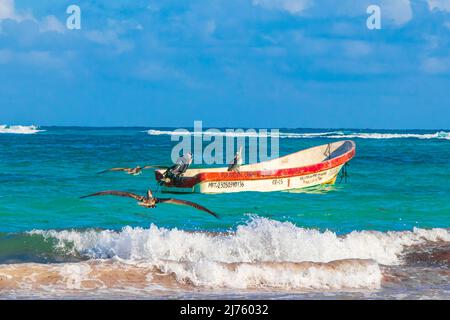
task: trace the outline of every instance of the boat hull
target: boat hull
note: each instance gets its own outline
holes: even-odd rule
[[[219,181],[201,182],[192,187],[186,187],[188,188],[163,186],[161,188],[161,192],[174,193],[209,193],[207,194],[220,193],[249,192],[268,192],[281,191],[295,189],[301,189],[324,184],[334,184],[339,173],[343,165],[337,167],[319,172],[299,176],[264,179],[252,180],[241,180]]]
[[[256,192],[268,192],[307,188],[323,184],[330,184],[334,183],[342,167],[355,156],[356,148],[354,141],[339,141],[296,152],[289,155],[264,162],[242,166],[239,172],[230,172],[225,168],[189,169],[180,180],[172,183],[162,183],[164,171],[160,170],[155,170],[156,180],[162,182],[161,191],[171,193],[227,193],[251,191]]]

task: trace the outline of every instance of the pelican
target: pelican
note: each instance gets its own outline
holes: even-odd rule
[[[112,168],[98,172],[98,174],[102,174],[107,172],[118,171],[122,171],[128,174],[136,176],[141,174],[142,172],[142,170],[154,168],[161,169],[167,168],[167,166],[149,165],[147,166],[142,167],[140,166],[136,166],[135,168],[131,168],[123,167],[125,168],[120,167],[116,168]]]
[[[121,191],[109,190],[107,191],[103,191],[80,197],[81,198],[85,198],[95,196],[111,195],[116,196],[127,197],[136,199],[138,202],[137,204],[143,207],[148,208],[155,208],[157,204],[162,203],[166,203],[180,205],[190,206],[202,211],[204,211],[210,214],[219,219],[219,216],[215,213],[204,207],[196,203],[184,200],[177,199],[171,198],[158,198],[154,197],[152,191],[148,190],[146,195],[142,196],[134,193]]]
[[[228,171],[239,172],[239,168],[241,165],[243,161],[242,160],[242,147],[241,145],[235,156],[232,163],[229,165],[228,170]]]
[[[192,154],[189,152],[184,155],[183,156],[178,158],[175,164],[169,168],[163,173],[164,177],[163,182],[169,182],[176,179],[180,178],[186,171],[191,164],[192,162]]]
[[[187,154],[183,156],[178,158],[176,164],[169,169],[173,175],[181,176],[181,175],[185,173],[189,166],[191,165],[192,161],[192,155],[189,151]]]

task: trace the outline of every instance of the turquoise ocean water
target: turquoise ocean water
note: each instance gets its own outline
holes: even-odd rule
[[[3,126],[0,135],[0,272],[0,297],[52,297],[52,291],[37,282],[23,290],[19,283],[28,281],[16,273],[19,267],[44,268],[39,272],[55,272],[64,280],[50,284],[70,297],[84,297],[90,294],[100,297],[234,297],[238,296],[259,297],[321,298],[334,297],[411,297],[423,295],[449,298],[448,248],[450,219],[450,132],[443,130],[426,130],[280,129],[280,155],[339,140],[351,139],[356,142],[357,152],[348,169],[350,175],[347,182],[305,191],[262,193],[254,192],[210,195],[190,194],[176,197],[197,202],[218,213],[220,220],[190,208],[162,204],[151,210],[139,207],[130,199],[111,197],[79,199],[84,194],[111,189],[143,193],[148,188],[156,188],[153,170],[148,170],[136,177],[117,172],[98,175],[98,171],[112,167],[170,163],[170,154],[175,142],[171,141],[168,128],[90,128],[48,127],[13,130]],[[82,273],[75,281],[63,277],[60,268],[74,268],[89,273],[95,263],[99,263],[110,272],[113,267],[120,273],[122,263],[141,275],[144,269],[175,275],[175,279],[151,280],[142,288],[143,280],[117,285],[114,281],[99,288],[87,285]],[[311,261],[317,263],[332,263],[338,261],[341,274],[333,276],[330,265],[316,265],[324,275],[318,277],[303,263]],[[398,273],[419,274],[419,280],[398,277]],[[231,273],[242,286],[236,291],[237,284],[226,282]],[[437,274],[430,279],[420,277],[421,272],[430,275],[430,269]],[[237,271],[229,263],[241,263]],[[360,278],[352,279],[349,275],[359,273]]]

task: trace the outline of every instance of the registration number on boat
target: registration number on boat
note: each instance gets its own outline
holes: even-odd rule
[[[230,181],[228,182],[209,182],[208,187],[211,188],[216,188],[220,189],[225,188],[240,188],[244,187],[244,182],[240,181]]]

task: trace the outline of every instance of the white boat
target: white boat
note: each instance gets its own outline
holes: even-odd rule
[[[238,172],[229,172],[227,167],[215,168],[188,169],[178,180],[167,183],[163,181],[164,170],[155,170],[156,179],[162,184],[161,191],[173,193],[225,193],[249,191],[269,192],[305,188],[323,184],[334,184],[342,167],[354,157],[357,148],[353,141],[345,140],[314,147],[271,160],[241,166]]]

